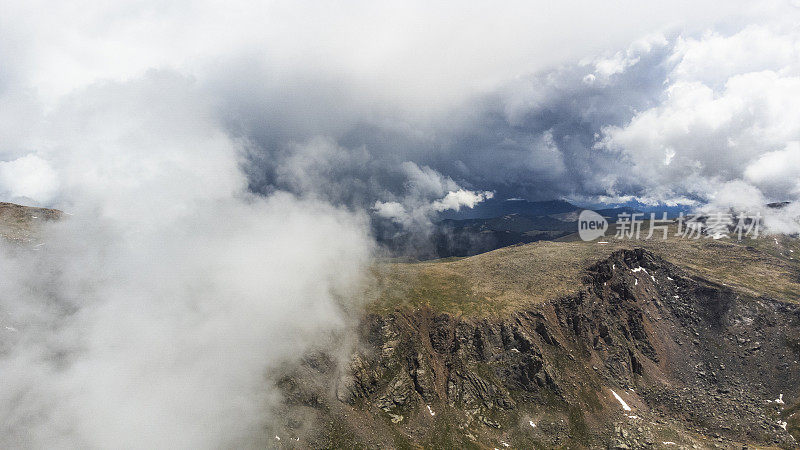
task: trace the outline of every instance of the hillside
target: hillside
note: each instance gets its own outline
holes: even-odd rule
[[[377,311],[389,311],[399,306],[416,307],[427,305],[447,313],[462,314],[480,314],[512,311],[518,307],[574,293],[579,289],[583,270],[593,262],[606,258],[614,252],[623,249],[644,248],[662,256],[668,261],[710,281],[737,288],[749,295],[764,296],[792,301],[800,298],[800,244],[799,239],[782,236],[743,241],[675,238],[673,227],[668,240],[620,240],[610,237],[602,241],[537,242],[532,244],[504,248],[467,258],[411,263],[390,264],[379,269],[380,298],[372,307]]]
[[[463,259],[407,264],[389,264],[377,269],[378,297],[360,326],[361,341],[343,374],[337,371],[335,362],[319,354],[278,381],[288,394],[285,410],[286,427],[275,431],[301,440],[310,447],[477,448],[739,448],[749,445],[795,448],[800,434],[800,290],[800,267],[794,256],[800,249],[796,238],[772,237],[754,241],[698,240],[578,242],[543,242],[506,248]],[[327,424],[322,431],[300,430],[290,424],[308,421]],[[334,390],[326,379],[338,373]]]

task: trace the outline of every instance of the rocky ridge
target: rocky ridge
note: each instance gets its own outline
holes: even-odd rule
[[[361,342],[343,371],[330,356],[315,355],[279,381],[287,394],[284,428],[277,432],[298,438],[280,446],[355,447],[551,448],[555,446],[627,448],[737,448],[754,444],[796,449],[799,427],[796,411],[800,392],[800,307],[795,303],[748,295],[694,276],[644,249],[621,250],[587,268],[578,293],[520,309],[512,314],[488,318],[463,318],[425,308],[365,316],[359,329]],[[307,426],[312,422],[326,427]]]

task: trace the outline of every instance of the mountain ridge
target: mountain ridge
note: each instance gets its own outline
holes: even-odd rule
[[[359,328],[361,342],[329,395],[317,390],[307,377],[311,371],[319,376],[332,369],[313,357],[313,367],[290,372],[278,383],[288,390],[284,414],[288,425],[275,433],[292,436],[298,431],[289,426],[298,407],[315,422],[334,424],[318,435],[296,435],[311,447],[464,448],[649,448],[669,445],[738,448],[755,444],[794,448],[800,435],[800,419],[797,415],[800,380],[800,305],[756,295],[696,275],[643,248],[619,249],[578,271],[580,282],[568,294],[544,296],[540,302],[527,302],[493,313],[443,309],[442,303],[409,304],[367,314]],[[527,246],[496,250],[513,253]]]

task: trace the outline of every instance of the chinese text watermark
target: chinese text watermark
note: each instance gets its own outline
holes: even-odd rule
[[[736,214],[732,213],[686,214],[682,212],[675,218],[668,218],[667,213],[628,213],[624,212],[618,214],[615,223],[615,238],[639,240],[661,239],[666,240],[671,236],[688,239],[735,239],[742,240],[747,238],[754,239],[759,237],[763,230],[761,214]],[[605,235],[606,231],[610,228],[607,218],[594,211],[584,209],[578,217],[578,231],[582,240],[590,241]]]

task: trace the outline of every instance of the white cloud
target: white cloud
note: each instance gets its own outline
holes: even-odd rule
[[[768,70],[787,75],[797,75],[800,68],[800,47],[797,43],[800,35],[794,30],[783,31],[774,26],[751,25],[732,35],[725,35],[711,31],[699,38],[677,38],[672,59],[678,62],[670,76],[675,81],[686,80],[698,81],[711,86],[723,84],[734,75]]]
[[[56,173],[48,162],[34,154],[29,154],[11,161],[0,161],[0,196],[13,200],[33,202],[37,204],[47,204],[53,201],[58,192],[59,185]]]
[[[177,447],[181,448],[265,447],[265,426],[272,424],[270,412],[280,398],[265,376],[282,363],[296,363],[309,349],[331,345],[333,337],[347,331],[348,314],[366,299],[361,291],[372,248],[365,216],[280,191],[261,198],[248,193],[245,178],[238,168],[243,144],[227,135],[190,79],[161,71],[130,82],[94,84],[61,100],[45,118],[40,151],[0,166],[0,178],[22,194],[50,197],[56,179],[58,204],[74,214],[44,230],[43,245],[29,251],[0,244],[0,282],[4,286],[0,301],[1,341],[0,446],[7,448],[110,448],[123,444],[131,448]]]
[[[753,26],[729,37],[710,34],[699,40],[681,41],[676,45],[673,56],[677,61],[670,84],[666,87],[664,101],[656,106],[637,113],[626,126],[605,128],[602,146],[619,151],[634,164],[628,178],[652,190],[668,188],[679,194],[694,195],[710,199],[720,183],[747,179],[771,199],[780,200],[798,198],[793,169],[776,171],[774,167],[778,161],[791,163],[798,149],[793,142],[800,139],[800,112],[795,106],[800,100],[800,78],[796,73],[796,58],[786,55],[800,47],[800,42],[794,34],[776,35],[768,30]],[[717,64],[715,58],[723,58],[728,64]],[[769,47],[772,51],[760,51]]]
[[[401,171],[406,178],[406,189],[408,196],[415,198],[423,198],[438,197],[458,188],[458,185],[451,179],[426,166],[420,167],[415,162],[407,161],[401,164]]]
[[[745,169],[745,179],[757,186],[773,197],[788,193],[800,196],[800,143],[794,141],[787,144],[785,149],[766,153],[762,155]]]
[[[450,210],[458,211],[463,207],[472,208],[479,203],[485,200],[493,198],[493,192],[477,192],[460,189],[457,191],[451,191],[442,199],[434,201],[431,206],[434,211],[440,212]]]
[[[462,189],[448,192],[441,198],[430,200],[414,196],[409,196],[404,199],[404,203],[393,201],[376,201],[371,210],[379,217],[391,220],[400,225],[407,231],[423,233],[429,230],[436,213],[451,210],[458,211],[462,208],[473,208],[482,201],[493,198],[493,192],[479,192]]]
[[[429,231],[436,213],[448,210],[458,211],[462,208],[472,208],[477,204],[494,196],[493,192],[481,192],[464,189],[451,179],[426,166],[421,167],[409,160],[400,165],[399,171],[405,178],[405,189],[402,197],[392,201],[376,201],[372,208],[373,212],[379,217],[390,220],[402,226],[405,230],[424,234]]]
[[[376,201],[373,207],[373,209],[378,216],[386,219],[390,219],[406,227],[411,225],[411,217],[402,204],[398,202],[388,202]]]
[[[235,0],[224,4],[211,1],[189,2],[79,2],[13,1],[5,2],[1,26],[19,47],[12,55],[13,68],[50,99],[100,79],[123,81],[143,74],[152,67],[193,73],[207,71],[219,58],[238,53],[263,56],[275,70],[275,76],[290,83],[294,75],[309,73],[333,75],[356,80],[363,95],[420,110],[441,110],[441,106],[457,104],[467,96],[515,76],[620,47],[643,35],[679,22],[687,29],[753,14],[764,14],[773,8],[741,1],[720,2],[676,0],[670,3],[643,5],[620,1],[601,3],[588,1],[566,4],[514,1],[497,6],[478,2],[462,2],[457,9],[447,2],[411,1],[400,4],[350,1],[335,6],[309,2]]]
[[[589,74],[584,77],[584,82],[591,84],[597,79],[606,82],[613,76],[624,72],[640,61],[642,55],[649,53],[655,48],[663,47],[667,45],[668,41],[662,34],[656,33],[637,40],[630,44],[625,51],[619,51],[609,57],[604,57],[596,58],[592,63],[594,70],[594,74]]]

